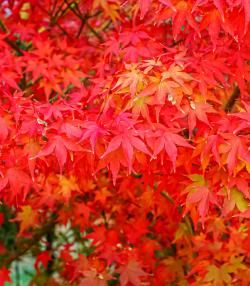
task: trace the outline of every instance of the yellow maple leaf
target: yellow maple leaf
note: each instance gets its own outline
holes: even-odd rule
[[[213,265],[209,265],[207,269],[208,269],[208,272],[205,277],[204,281],[207,282],[212,282],[213,280],[214,285],[224,285],[224,283],[231,283],[232,278],[230,274],[232,272],[228,265],[225,264],[218,268],[217,266]]]
[[[29,14],[31,7],[31,6],[29,2],[25,2],[25,4],[24,2],[19,13],[20,18],[23,20],[28,20],[30,16],[30,12]]]
[[[80,189],[78,185],[75,177],[73,176],[71,176],[68,178],[62,175],[60,175],[59,178],[59,185],[57,191],[58,189],[58,193],[62,195],[66,201],[67,202],[68,202],[71,196],[71,193],[74,191],[80,191]]]
[[[35,225],[37,221],[37,215],[36,211],[32,209],[30,205],[25,205],[27,206],[22,206],[22,209],[19,213],[18,211],[17,217],[15,220],[20,222],[20,230],[19,234],[22,233],[30,227]]]
[[[105,0],[94,0],[93,5],[93,7],[94,9],[98,7],[99,5],[105,12],[105,14],[111,18],[113,22],[120,19],[120,16],[118,12],[119,8],[118,4],[116,3],[109,3],[109,1]]]

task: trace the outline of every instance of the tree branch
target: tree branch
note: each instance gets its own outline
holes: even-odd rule
[[[227,102],[224,108],[224,111],[229,112],[231,112],[237,100],[240,96],[240,90],[238,86],[237,85],[234,89],[234,90]]]
[[[86,24],[86,25],[91,32],[102,42],[103,42],[103,39],[101,35],[87,22],[89,18],[91,18],[100,14],[100,11],[99,11],[95,14],[92,16],[88,15],[87,13],[84,15],[82,15],[78,6],[76,2],[75,4],[78,9],[77,11],[70,5],[73,3],[70,3],[66,0],[63,1],[68,5],[68,7],[82,22],[81,26],[78,32],[77,37],[79,37],[84,25]]]
[[[4,41],[14,50],[15,50],[18,56],[22,56],[24,55],[22,51],[15,42],[11,40],[6,36],[6,38],[4,38]],[[0,29],[6,34],[8,33],[8,29],[7,28],[1,19],[0,20]]]
[[[2,254],[1,253],[0,268],[3,266],[8,267],[13,261],[17,260],[22,256],[27,253],[30,249],[40,241],[43,236],[50,232],[53,227],[54,229],[55,224],[56,224],[55,220],[52,220],[49,222],[40,229],[35,233],[34,234],[32,238],[27,241],[19,238],[15,243],[14,247],[12,247],[16,250],[10,251],[6,250],[6,253]]]

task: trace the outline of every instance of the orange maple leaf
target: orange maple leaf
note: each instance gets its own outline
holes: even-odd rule
[[[36,211],[32,209],[30,205],[25,205],[27,206],[22,206],[21,210],[17,215],[16,219],[13,220],[21,222],[20,223],[20,228],[19,235],[23,233],[23,232],[27,230],[31,227],[35,225],[37,221],[37,215]]]

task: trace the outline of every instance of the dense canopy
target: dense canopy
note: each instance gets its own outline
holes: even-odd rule
[[[13,263],[29,256],[34,267],[30,280],[31,285],[127,286],[206,285],[250,285],[250,174],[250,0],[244,0],[39,0],[5,0],[0,3],[0,204],[0,286],[17,276],[18,266],[14,269]]]

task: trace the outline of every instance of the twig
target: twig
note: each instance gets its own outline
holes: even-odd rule
[[[15,42],[14,42],[7,37],[5,38],[4,39],[4,40],[12,49],[16,51],[18,56],[22,56],[25,54],[22,51]],[[1,19],[0,20],[0,28],[3,32],[7,34],[8,33],[8,29],[7,28]]]
[[[72,38],[64,28],[57,22],[58,18],[54,18],[56,17],[52,15],[45,9],[40,5],[38,5],[41,10],[46,13],[50,16],[50,24],[53,28],[53,26],[57,26],[67,37],[72,39]],[[57,12],[58,14],[58,11]]]
[[[240,90],[238,86],[237,85],[234,89],[224,108],[224,111],[229,112],[231,112],[237,100],[240,96]]]
[[[0,20],[0,26],[1,30],[5,33],[8,33],[8,29],[7,28],[1,19]]]
[[[74,4],[72,2],[70,3],[66,0],[64,0],[64,2],[67,6],[67,8],[69,8],[76,16],[82,20],[84,19],[84,17],[81,13],[79,9],[78,10],[77,12],[75,9],[73,9],[71,5]],[[76,3],[75,4],[76,6]]]
[[[86,24],[90,31],[102,42],[104,41],[102,36],[87,22]]]
[[[86,13],[85,15],[82,15],[80,10],[76,2],[75,5],[76,6],[78,10],[77,11],[73,8],[72,7],[70,3],[66,0],[63,1],[68,5],[68,8],[80,19],[81,19],[83,27],[86,23],[86,25],[91,32],[102,42],[103,42],[103,39],[102,36],[86,21],[90,18],[94,16],[90,16]],[[95,14],[98,15],[100,14],[100,11],[99,11]],[[79,37],[79,31],[77,36]],[[82,26],[81,30],[83,28]]]
[[[106,24],[102,29],[102,31],[104,31],[108,29],[113,22],[111,21],[113,20],[109,20]]]
[[[85,21],[81,21],[81,25],[80,26],[77,34],[77,38],[79,38],[82,32],[84,26],[86,22]]]
[[[65,2],[62,2],[58,9],[55,13],[55,16],[54,14],[53,16],[54,10],[51,14],[47,12],[50,16],[57,20],[58,20],[59,17],[64,14],[66,10],[64,10],[66,9],[62,10],[64,3]],[[60,16],[59,13],[61,12],[62,12]]]
[[[23,56],[24,54],[21,49],[17,46],[15,42],[11,41],[9,38],[5,38],[4,41],[14,50],[15,50],[18,56]]]
[[[35,245],[40,241],[42,237],[48,233],[54,226],[57,223],[53,220],[48,223],[41,229],[38,230],[29,241],[20,240],[20,239],[16,241],[14,249],[16,250],[9,252],[8,250],[5,255],[0,254],[2,258],[0,261],[0,268],[3,266],[8,267],[13,261],[17,260],[27,252]]]
[[[51,9],[51,14],[54,14],[55,11],[57,6],[58,0],[54,0],[54,2]]]

